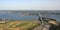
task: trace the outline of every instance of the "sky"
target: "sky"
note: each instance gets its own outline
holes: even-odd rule
[[[0,10],[60,10],[60,0],[0,0]]]

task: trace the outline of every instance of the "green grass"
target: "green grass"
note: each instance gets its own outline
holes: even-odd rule
[[[38,24],[36,20],[29,20],[23,21],[25,20],[18,21],[20,20],[17,20],[13,21],[8,21],[4,24],[1,24],[0,22],[0,28],[2,28],[2,30],[8,30],[6,29],[11,30],[16,30],[14,29],[23,30],[31,30],[35,27],[39,25]]]

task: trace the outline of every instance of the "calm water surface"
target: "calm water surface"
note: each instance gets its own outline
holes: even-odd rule
[[[38,16],[34,15],[31,16],[19,14],[0,14],[0,19],[10,19],[21,20],[38,20]],[[55,19],[60,22],[60,15],[56,15],[50,14],[52,15],[47,14],[49,15],[41,15],[44,17],[51,18]]]

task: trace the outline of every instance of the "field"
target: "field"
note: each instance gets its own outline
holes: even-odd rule
[[[0,30],[31,30],[37,26],[38,26],[38,24],[36,20],[14,20],[10,21],[6,21],[6,23],[0,23]]]

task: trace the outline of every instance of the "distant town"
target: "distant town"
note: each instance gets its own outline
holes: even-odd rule
[[[58,10],[52,10],[54,11],[50,10],[51,11],[47,10],[45,11],[39,10],[41,11],[37,10],[33,11],[35,10],[31,11],[32,10],[0,10],[0,14],[5,14],[10,13],[14,13],[21,14],[19,13],[24,14],[30,14],[28,15],[33,14],[39,14],[37,13],[46,14],[56,14],[56,15],[60,14],[60,11]]]

